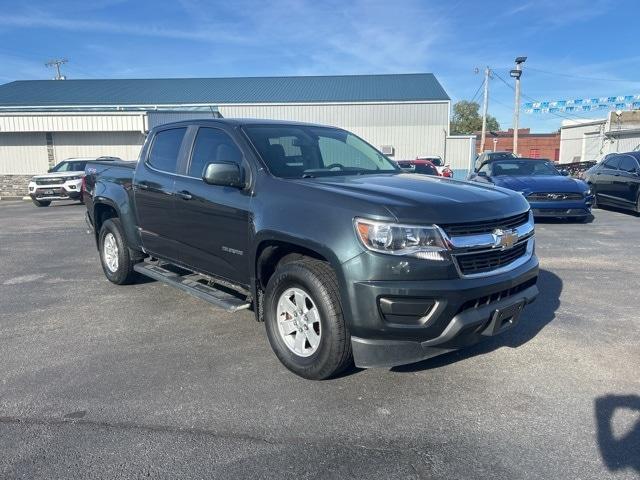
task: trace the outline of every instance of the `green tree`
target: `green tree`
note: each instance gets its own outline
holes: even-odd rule
[[[473,134],[482,130],[482,118],[479,112],[480,106],[477,102],[472,102],[463,100],[454,104],[453,111],[453,116],[451,120],[451,134]],[[496,131],[500,129],[499,123],[494,116],[487,115],[487,131]]]

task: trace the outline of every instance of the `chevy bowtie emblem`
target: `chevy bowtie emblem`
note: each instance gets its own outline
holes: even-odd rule
[[[498,248],[505,249],[513,247],[519,238],[517,231],[512,229],[510,230],[495,229],[492,233],[494,240],[494,248]]]

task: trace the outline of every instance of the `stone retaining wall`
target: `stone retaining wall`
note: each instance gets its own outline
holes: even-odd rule
[[[33,175],[0,175],[0,199],[22,198],[28,194],[28,183],[32,176]]]

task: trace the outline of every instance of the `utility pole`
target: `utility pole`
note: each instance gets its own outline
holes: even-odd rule
[[[520,100],[520,78],[522,74],[522,64],[526,61],[527,57],[517,57],[515,60],[515,69],[510,71],[510,76],[516,79],[515,92],[514,110],[513,133],[513,153],[518,156],[518,146],[519,124]]]
[[[490,67],[486,66],[484,74],[484,87],[483,104],[482,123],[481,142],[480,149],[480,153],[484,152],[485,143],[486,135],[486,126],[488,109],[489,93],[489,81],[491,72]]]
[[[57,73],[55,80],[65,80],[66,78],[67,77],[61,74],[60,66],[68,62],[69,61],[65,58],[61,58],[63,59],[55,59],[50,61],[45,64],[45,66],[50,67],[56,67]]]

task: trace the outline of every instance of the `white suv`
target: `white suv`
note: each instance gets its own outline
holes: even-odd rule
[[[34,176],[30,181],[28,187],[29,195],[36,206],[41,207],[45,207],[50,205],[51,201],[62,200],[78,200],[82,203],[82,180],[84,176],[86,163],[93,160],[120,160],[116,157],[99,157],[97,158],[72,158],[64,160],[49,170],[47,174]]]

